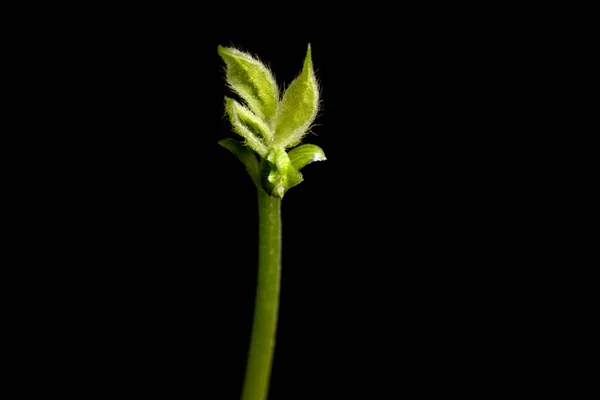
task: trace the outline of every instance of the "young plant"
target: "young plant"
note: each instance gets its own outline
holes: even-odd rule
[[[226,81],[230,89],[239,96],[241,102],[225,96],[225,108],[233,130],[243,138],[243,143],[232,139],[221,140],[219,144],[232,152],[244,165],[257,189],[258,197],[259,232],[259,267],[254,318],[247,367],[242,396],[242,400],[265,400],[267,396],[274,348],[278,309],[281,266],[281,201],[286,191],[304,181],[300,170],[309,163],[326,159],[324,153],[317,145],[305,144],[296,147],[310,130],[319,109],[319,89],[312,63],[311,48],[309,43],[302,71],[280,96],[279,88],[270,70],[255,57],[234,48],[218,46],[218,53],[226,64]]]

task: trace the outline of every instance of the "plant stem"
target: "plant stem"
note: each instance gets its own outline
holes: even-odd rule
[[[281,260],[281,199],[269,195],[259,187],[258,194],[259,228],[259,264],[256,299],[253,326],[242,398],[242,400],[267,400],[275,340],[279,299]]]

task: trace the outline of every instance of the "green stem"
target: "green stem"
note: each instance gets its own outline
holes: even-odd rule
[[[246,374],[242,396],[242,400],[263,400],[267,399],[275,339],[279,298],[281,259],[281,199],[269,195],[259,187],[258,194],[259,228],[259,264],[255,310]]]

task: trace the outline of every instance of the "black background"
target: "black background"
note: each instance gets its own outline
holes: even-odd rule
[[[54,354],[82,386],[80,394],[111,392],[124,383],[128,393],[159,393],[175,397],[190,393],[199,398],[236,399],[241,389],[252,318],[257,256],[257,210],[255,189],[240,162],[216,142],[233,135],[224,114],[223,97],[228,94],[217,45],[233,45],[268,62],[280,84],[288,84],[300,71],[308,42],[312,43],[313,61],[322,89],[323,107],[312,134],[304,139],[324,149],[328,161],[308,165],[303,171],[305,181],[288,192],[283,202],[283,262],[280,316],[270,399],[363,397],[378,398],[404,392],[448,392],[478,395],[503,391],[522,380],[511,360],[514,338],[527,342],[519,328],[502,323],[527,281],[515,285],[516,252],[527,244],[528,220],[521,220],[518,233],[514,225],[515,210],[529,207],[523,191],[506,191],[506,184],[527,186],[529,182],[516,171],[527,145],[516,122],[528,97],[528,87],[521,87],[518,102],[514,98],[515,83],[530,73],[526,54],[506,44],[511,30],[484,12],[474,21],[455,9],[450,19],[444,10],[409,11],[388,21],[382,15],[280,22],[277,29],[258,29],[205,15],[138,11],[101,20],[83,18],[40,46],[48,51],[45,99],[53,104],[45,117],[56,133],[40,141],[39,150],[51,149],[49,168],[38,171],[44,203],[40,236],[52,238],[41,254],[58,266],[35,277],[38,284],[55,281],[39,316],[51,316],[39,325],[59,338],[60,346],[40,349]],[[70,387],[64,379],[51,381],[60,388]]]

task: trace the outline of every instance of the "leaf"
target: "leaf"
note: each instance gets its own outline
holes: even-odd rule
[[[252,111],[240,104],[236,100],[225,97],[226,103],[232,103],[232,107],[234,108],[238,118],[255,136],[259,136],[263,138],[267,143],[271,142],[273,138],[273,133],[272,131],[263,120],[256,116]]]
[[[304,179],[302,175],[297,169],[292,166],[288,169],[287,184],[287,186],[286,191],[295,186],[301,183]]]
[[[234,48],[227,48],[222,46],[218,46],[218,53],[226,64],[226,80],[231,89],[237,93],[246,103],[255,114],[266,122],[275,116],[279,98],[279,92],[276,81],[268,68],[258,60],[246,53],[240,51]]]
[[[285,92],[277,112],[275,127],[275,144],[279,145],[284,148],[292,147],[298,143],[307,132],[317,115],[319,102],[319,90],[313,68],[310,43],[309,45],[302,72],[290,85]]]
[[[268,135],[265,129],[268,131],[268,127],[258,119],[247,109],[241,105],[236,100],[226,97],[225,98],[225,108],[230,118],[230,121],[235,132],[237,133],[245,139],[248,146],[258,153],[261,157],[265,157],[267,153],[267,148],[263,141],[261,141],[257,134]]]
[[[243,163],[251,178],[257,187],[260,187],[260,169],[258,161],[253,151],[239,142],[233,139],[229,138],[218,142],[221,146],[229,150]]]
[[[268,155],[263,165],[261,176],[262,185],[266,192],[273,196],[282,198],[288,189],[302,182],[303,178],[299,171],[292,165],[288,155],[282,147],[275,147]]]
[[[317,161],[321,161],[326,160],[325,154],[321,148],[315,145],[309,144],[305,144],[292,149],[288,154],[291,162],[295,169],[299,171],[305,166],[310,163]]]

